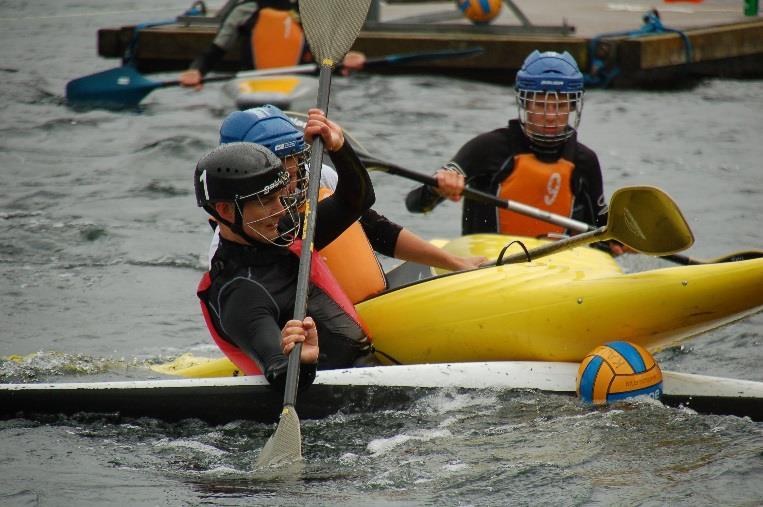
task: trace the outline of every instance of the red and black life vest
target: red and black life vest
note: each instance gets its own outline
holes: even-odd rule
[[[208,329],[214,341],[226,356],[242,371],[247,375],[253,375],[262,374],[262,370],[253,360],[237,347],[222,337],[211,318],[207,302],[206,294],[211,284],[211,278],[208,271],[202,277],[197,289],[197,294],[200,300],[202,312]],[[343,291],[341,287],[320,255],[312,254],[311,262],[310,282],[318,287],[336,303],[348,317],[352,319],[363,331],[370,342],[370,335],[367,328],[358,314],[349,298]],[[302,240],[297,240],[288,248],[294,255],[299,256],[301,248]]]

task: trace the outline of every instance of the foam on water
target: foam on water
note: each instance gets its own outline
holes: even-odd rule
[[[384,439],[377,439],[370,441],[367,447],[370,453],[377,456],[386,453],[395,448],[412,441],[423,442],[439,438],[449,437],[452,434],[446,430],[419,430],[406,434],[396,435],[392,437]]]
[[[175,440],[163,439],[153,444],[158,451],[168,450],[186,449],[204,455],[212,457],[218,457],[228,454],[228,452],[211,445],[201,443],[201,442],[185,439],[177,439]]]

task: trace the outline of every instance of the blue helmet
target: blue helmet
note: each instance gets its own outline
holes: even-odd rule
[[[235,142],[249,142],[261,145],[267,148],[283,161],[292,179],[292,189],[300,205],[306,197],[308,178],[309,145],[305,142],[303,132],[278,108],[272,105],[265,105],[243,111],[236,111],[228,115],[223,122],[220,129],[220,144]]]
[[[560,53],[550,51],[541,53],[535,49],[526,59],[517,74],[515,82],[516,101],[523,132],[537,144],[551,146],[560,144],[573,136],[579,124],[583,103],[583,77],[574,58],[568,52]]]
[[[235,142],[252,142],[265,146],[281,159],[304,152],[307,148],[302,131],[298,129],[290,119],[278,108],[272,105],[266,105],[242,111],[236,111],[227,116],[220,127],[220,144]]]

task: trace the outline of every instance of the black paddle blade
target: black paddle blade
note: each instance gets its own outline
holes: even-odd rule
[[[71,105],[82,105],[112,108],[124,108],[137,106],[144,97],[153,90],[164,85],[164,83],[152,81],[144,77],[133,66],[123,66],[75,79],[66,84],[66,100]]]
[[[703,263],[711,263],[734,262],[757,259],[763,257],[763,251],[759,250],[751,250],[747,251],[739,251],[728,254],[712,259],[704,261]],[[696,262],[699,260],[695,260],[695,264]]]

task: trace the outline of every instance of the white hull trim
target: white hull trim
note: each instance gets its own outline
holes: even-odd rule
[[[28,412],[67,413],[96,411],[117,412],[124,415],[170,418],[197,417],[215,422],[239,418],[270,420],[277,416],[280,398],[261,376],[239,377],[102,382],[19,384],[0,384],[0,415],[6,417]],[[482,389],[533,389],[546,392],[574,395],[578,363],[535,362],[517,362],[454,363],[372,367],[324,371],[319,372],[314,385],[299,397],[298,406],[303,405],[308,416],[321,417],[356,404],[355,410],[369,410],[375,407],[386,408],[411,402],[424,392],[439,388]],[[683,404],[701,412],[748,416],[759,420],[763,418],[763,382],[663,371],[663,402],[672,405]]]

